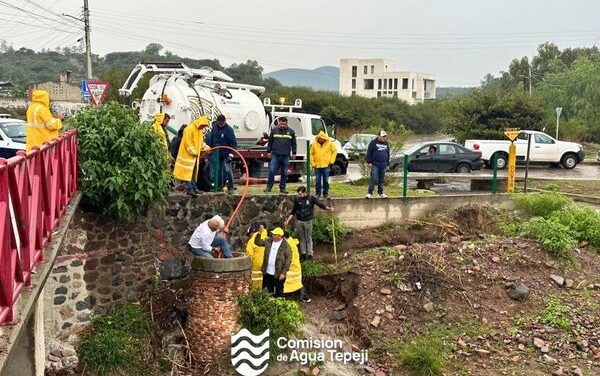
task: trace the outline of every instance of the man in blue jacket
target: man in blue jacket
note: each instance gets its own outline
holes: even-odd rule
[[[213,153],[211,166],[216,176],[217,190],[221,190],[226,180],[228,191],[229,193],[234,189],[233,182],[233,176],[231,166],[230,150],[224,149],[219,149]],[[206,137],[206,142],[210,147],[221,146],[228,146],[237,149],[237,141],[233,129],[227,124],[225,116],[220,114],[211,126],[211,130]],[[216,168],[218,157],[219,168]]]
[[[367,199],[371,198],[374,190],[374,186],[377,181],[378,188],[378,198],[387,198],[388,196],[384,194],[384,182],[385,174],[388,168],[390,160],[390,150],[389,145],[386,140],[387,133],[383,130],[381,130],[378,137],[371,141],[368,147],[367,154],[367,160],[368,166],[371,170],[371,176],[368,190]]]
[[[271,158],[267,186],[264,192],[270,192],[274,184],[274,178],[279,169],[281,169],[279,188],[281,194],[287,194],[286,185],[289,162],[290,158],[295,159],[297,150],[296,137],[294,130],[288,127],[286,116],[277,118],[278,124],[277,128],[273,129],[270,134],[267,149],[267,157]]]

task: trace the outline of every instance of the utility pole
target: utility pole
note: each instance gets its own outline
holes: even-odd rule
[[[531,65],[529,62],[528,66],[529,86],[529,94],[531,97],[532,93],[532,76]]]
[[[92,58],[90,40],[90,28],[89,13],[89,9],[88,0],[84,0],[84,23],[86,48],[87,70],[87,79],[90,80],[93,78],[92,65]]]

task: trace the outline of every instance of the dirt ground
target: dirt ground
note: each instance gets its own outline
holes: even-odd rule
[[[406,227],[390,225],[351,234],[337,249],[344,256],[335,269],[337,274],[317,278],[311,282],[310,289],[315,304],[305,307],[307,317],[322,311],[326,300],[336,299],[345,302],[347,331],[364,348],[369,348],[372,370],[384,374],[408,374],[400,365],[392,349],[394,344],[406,342],[441,327],[449,336],[451,350],[445,369],[447,375],[538,375],[565,374],[600,375],[600,255],[584,247],[574,249],[571,262],[561,262],[552,257],[536,242],[519,238],[498,237],[495,208],[465,207],[442,218],[431,218]],[[550,297],[556,297],[565,308],[569,327],[563,329],[542,323],[539,318]],[[507,293],[516,283],[529,287],[529,296],[522,302],[511,299]],[[332,262],[331,246],[319,246],[316,257],[325,262]],[[550,275],[562,277],[568,286],[558,285]]]

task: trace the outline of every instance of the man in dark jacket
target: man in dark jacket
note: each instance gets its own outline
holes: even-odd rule
[[[292,257],[292,252],[288,242],[283,239],[284,231],[279,226],[271,231],[272,237],[269,239],[260,239],[260,237],[255,237],[254,243],[260,247],[265,246],[262,269],[263,276],[262,288],[265,289],[276,297],[283,297],[284,285],[287,274],[290,268]]]
[[[377,183],[378,189],[378,198],[388,198],[384,193],[384,182],[385,174],[388,168],[390,160],[390,152],[389,145],[386,140],[387,135],[385,131],[381,130],[378,137],[376,138],[369,144],[367,152],[367,160],[368,166],[371,170],[371,177],[367,195],[366,198],[371,198],[374,190],[375,183]]]
[[[292,210],[285,222],[285,227],[287,227],[291,219],[295,217],[296,221],[296,228],[298,231],[299,247],[301,260],[312,260],[313,256],[312,226],[312,222],[314,215],[314,209],[315,205],[323,209],[333,213],[334,209],[332,206],[326,206],[322,203],[314,196],[307,194],[305,187],[301,186],[297,188],[298,196],[294,201],[294,205]]]
[[[278,117],[278,127],[272,130],[267,147],[267,157],[271,159],[269,169],[269,175],[265,192],[270,192],[274,184],[274,180],[277,170],[281,169],[281,177],[279,185],[281,194],[287,194],[286,185],[290,156],[291,153],[291,159],[295,159],[297,148],[295,132],[287,126],[287,117]]]
[[[228,146],[237,149],[237,140],[233,129],[227,124],[225,116],[220,114],[212,124],[210,133],[206,137],[206,142],[210,147],[221,146]],[[220,149],[212,154],[212,171],[215,171],[217,186],[217,190],[221,190],[226,180],[229,193],[234,189],[233,182],[233,174],[232,174],[229,155],[231,151],[224,149]],[[218,162],[220,168],[215,168]]]

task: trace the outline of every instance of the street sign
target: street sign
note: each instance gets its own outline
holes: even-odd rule
[[[97,106],[101,104],[105,97],[108,89],[110,85],[109,82],[99,81],[87,81],[87,88],[89,92],[92,105]]]
[[[515,143],[511,141],[509,148],[509,155],[507,167],[508,171],[507,172],[507,193],[513,193],[515,188],[516,164],[516,147]]]
[[[517,138],[520,133],[520,129],[516,128],[506,128],[504,133],[507,138],[512,141],[513,141]]]

